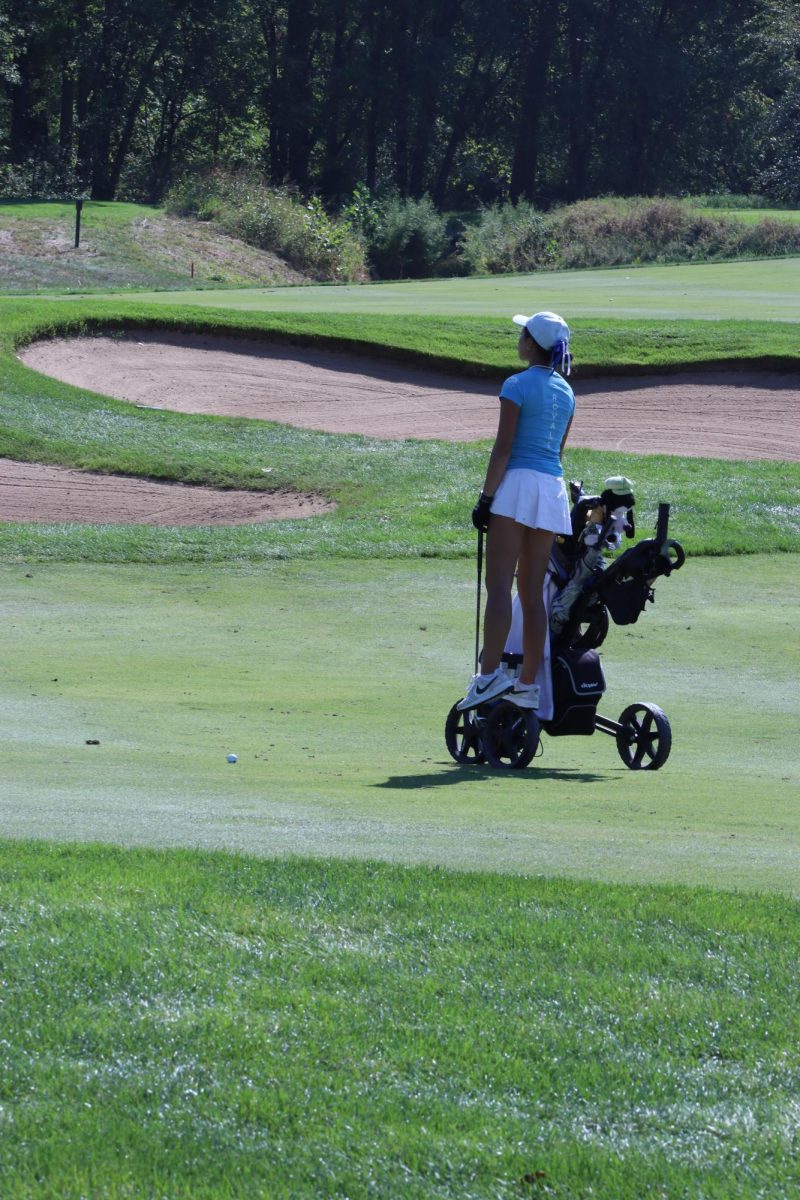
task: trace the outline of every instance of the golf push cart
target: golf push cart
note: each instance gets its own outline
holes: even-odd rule
[[[515,769],[525,768],[537,752],[542,729],[550,736],[591,735],[597,730],[614,737],[621,760],[628,768],[657,770],[667,761],[671,746],[671,728],[665,713],[653,703],[637,702],[625,708],[616,722],[596,711],[606,686],[598,650],[609,630],[609,618],[619,625],[635,623],[649,601],[654,599],[653,582],[684,565],[685,557],[681,544],[668,538],[669,504],[659,504],[655,537],[641,540],[606,565],[604,551],[620,549],[622,536],[635,537],[633,484],[623,476],[606,480],[601,496],[584,494],[582,483],[570,483],[572,534],[556,538],[545,589],[550,633],[538,679],[541,695],[539,712],[519,707],[502,696],[464,712],[452,707],[445,725],[446,745],[455,761],[462,764],[489,764],[492,768]],[[521,610],[515,597],[512,626],[502,660],[512,678],[521,669]],[[483,543],[483,532],[478,533],[478,615],[476,623],[476,667],[477,671]]]

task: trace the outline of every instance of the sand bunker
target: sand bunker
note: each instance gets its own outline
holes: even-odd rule
[[[496,386],[490,382],[461,379],[448,374],[340,353],[249,343],[237,339],[156,333],[40,342],[20,355],[28,365],[72,384],[147,406],[189,412],[268,419],[309,429],[360,433],[380,438],[439,438],[456,442],[492,437],[497,421]],[[579,402],[570,443],[591,448],[733,458],[800,459],[800,376],[728,371],[581,381],[579,370],[572,379]]]
[[[20,356],[27,365],[79,387],[148,407],[270,420],[315,430],[356,433],[385,439],[424,438],[467,441],[494,436],[497,418],[496,384],[342,353],[300,349],[205,335],[173,335],[161,333],[46,341],[30,346]],[[582,381],[578,371],[573,378],[578,404],[570,444],[598,449],[708,457],[800,461],[800,375],[697,371],[676,375]],[[97,509],[107,513],[115,489],[135,489],[136,497],[104,519],[176,524],[236,523],[312,514],[331,507],[318,499],[287,494],[218,491],[59,471],[36,483],[34,467],[26,467],[27,481],[16,483],[6,465],[0,468],[0,490],[27,489],[25,517],[10,517],[4,504],[5,519],[99,520],[98,515],[67,515],[67,505],[89,512],[91,489],[106,489]],[[34,516],[49,498],[61,515]],[[66,489],[63,501],[53,498],[60,479]]]
[[[228,490],[81,471],[0,459],[0,519],[8,521],[69,522],[110,524],[197,525],[232,525],[305,517],[333,510],[335,505],[319,497],[304,495],[284,489],[268,492]]]

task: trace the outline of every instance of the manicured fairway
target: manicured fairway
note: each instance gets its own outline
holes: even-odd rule
[[[541,272],[536,274],[362,285],[237,290],[135,293],[136,301],[220,307],[242,311],[301,311],[503,316],[548,307],[575,316],[766,320],[800,321],[800,258],[590,271]]]
[[[630,702],[647,698],[660,704],[673,719],[674,754],[661,773],[627,772],[610,737],[544,739],[544,756],[523,772],[508,774],[457,767],[446,754],[441,727],[471,668],[475,579],[471,562],[298,562],[236,568],[45,565],[2,567],[2,722],[6,732],[1,815],[6,835],[161,845],[224,847],[260,853],[354,856],[613,880],[675,880],[800,893],[796,702],[798,605],[796,556],[689,561],[681,573],[658,584],[656,605],[634,627],[612,629],[604,651],[609,688],[601,710],[614,717]],[[229,750],[240,755],[235,767],[225,763]]]

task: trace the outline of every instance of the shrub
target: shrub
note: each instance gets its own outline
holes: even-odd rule
[[[492,206],[482,212],[479,222],[465,230],[461,253],[471,273],[482,274],[532,271],[555,264],[554,246],[549,221],[531,205],[525,202]]]
[[[253,176],[244,174],[232,175],[218,169],[182,181],[170,190],[164,202],[168,212],[214,221],[227,233],[259,248],[273,251],[295,267],[317,278],[329,280],[355,281],[367,278],[364,245],[348,223],[329,217],[318,198],[303,201],[287,189],[269,187]]]
[[[203,173],[187,176],[172,186],[164,198],[164,206],[167,212],[180,217],[194,216],[201,220],[210,220],[220,216],[224,206],[223,193],[226,189],[225,178],[220,172],[211,171]]]
[[[54,157],[52,158],[29,159],[20,164],[0,163],[0,196],[9,199],[45,199],[49,200],[72,199],[81,193],[72,169]]]
[[[543,216],[527,204],[496,206],[483,212],[479,223],[465,232],[462,254],[472,273],[531,271],[545,267],[570,268],[608,267],[649,262],[673,262],[800,254],[800,224],[764,219],[752,225],[732,217],[702,215],[696,211],[695,203],[673,199],[620,198],[606,197],[565,206]]]
[[[695,261],[712,258],[733,257],[743,252],[740,247],[744,224],[719,217],[709,217],[698,214],[687,202],[671,199],[630,199],[604,198],[568,206],[552,214],[553,231],[556,240],[558,265],[565,267],[596,267],[621,265],[629,263]]]
[[[741,243],[742,253],[756,257],[766,256],[771,257],[800,254],[800,223],[766,218],[744,228],[742,232]]]
[[[391,195],[376,198],[366,188],[359,188],[342,214],[364,240],[370,265],[378,278],[421,278],[433,275],[449,247],[445,217],[437,211],[429,197],[418,200]]]

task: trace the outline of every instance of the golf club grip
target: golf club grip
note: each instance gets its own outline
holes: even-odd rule
[[[664,545],[667,541],[670,509],[669,503],[659,503],[657,520],[655,541],[659,547]]]

